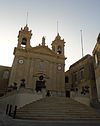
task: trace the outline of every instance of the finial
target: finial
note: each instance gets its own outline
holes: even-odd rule
[[[61,38],[58,32],[57,35],[55,39],[60,40]]]
[[[29,29],[26,23],[26,27],[25,25],[24,30],[28,31]]]

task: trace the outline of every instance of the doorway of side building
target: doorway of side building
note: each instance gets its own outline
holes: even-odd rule
[[[66,97],[69,97],[70,99],[70,91],[66,91]]]

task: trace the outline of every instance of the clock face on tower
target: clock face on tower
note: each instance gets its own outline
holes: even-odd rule
[[[63,69],[62,68],[61,64],[58,64],[57,69],[59,70]]]
[[[23,64],[24,63],[23,59],[19,59],[18,62],[19,64]]]

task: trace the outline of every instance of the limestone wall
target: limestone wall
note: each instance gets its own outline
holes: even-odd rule
[[[35,93],[28,91],[24,91],[25,90],[18,92],[19,91],[15,91],[11,92],[4,96],[0,98],[0,111],[5,112],[6,112],[7,103],[8,104],[13,106],[13,110],[15,106],[16,104],[18,109],[19,108],[25,105],[26,104],[28,104],[32,102],[40,99],[44,97],[43,96],[42,93],[37,93],[33,92]]]
[[[72,99],[73,99],[79,102],[88,106],[90,106],[90,98],[89,94],[86,94],[85,96],[81,94],[77,93],[73,91],[71,91],[70,95]]]
[[[98,101],[100,102],[100,77],[96,78],[96,80],[97,92]]]

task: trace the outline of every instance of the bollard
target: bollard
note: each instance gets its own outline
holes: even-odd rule
[[[10,105],[9,112],[9,116],[11,116],[12,105]]]
[[[6,110],[6,114],[8,114],[9,104],[7,104]]]
[[[17,107],[16,105],[14,111],[13,115],[13,119],[15,119]]]

